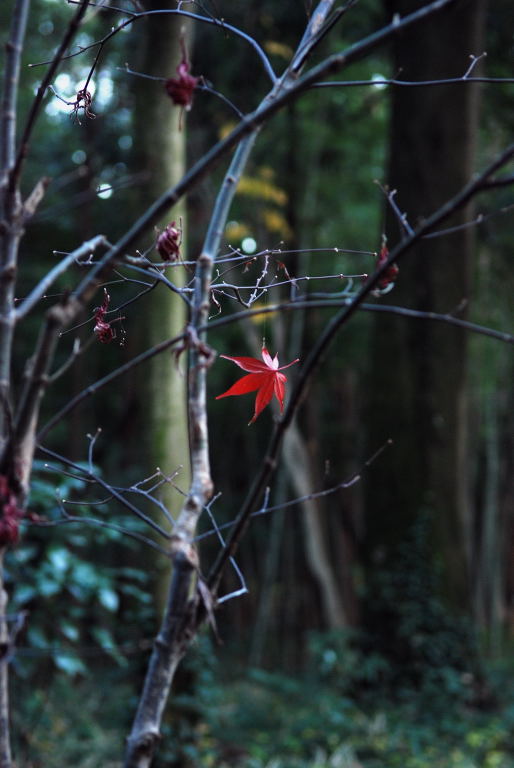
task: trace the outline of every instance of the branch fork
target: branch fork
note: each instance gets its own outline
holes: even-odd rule
[[[173,352],[177,362],[178,363],[180,357],[185,351],[193,349],[198,353],[198,359],[203,358],[203,362],[197,363],[204,368],[209,368],[213,363],[217,356],[215,351],[205,342],[200,339],[198,332],[190,322],[185,327],[182,341]]]

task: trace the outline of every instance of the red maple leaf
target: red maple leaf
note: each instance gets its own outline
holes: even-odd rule
[[[270,403],[274,394],[279,402],[281,413],[284,407],[285,385],[287,378],[281,371],[298,362],[298,358],[286,365],[279,367],[278,355],[272,358],[267,349],[262,347],[262,357],[264,362],[252,357],[233,357],[222,355],[220,357],[230,360],[249,373],[241,378],[224,393],[215,398],[219,399],[228,396],[244,394],[257,391],[254,414],[249,424],[253,423],[262,411]]]

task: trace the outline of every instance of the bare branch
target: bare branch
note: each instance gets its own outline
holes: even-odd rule
[[[63,364],[48,376],[48,385],[52,384],[68,371],[75,362],[79,356],[83,354],[95,340],[93,334],[90,339],[83,345],[78,337],[74,339],[71,352]]]
[[[225,103],[230,109],[236,113],[239,119],[243,119],[244,115],[236,106],[234,103],[223,94],[214,89],[210,83],[201,76],[194,90],[213,94],[215,96]],[[131,75],[142,78],[154,81],[165,83],[167,78],[163,76],[161,77],[153,75],[150,75],[132,70],[127,63],[126,63],[124,68],[118,67],[119,70]]]
[[[243,575],[234,558],[231,558],[230,562],[240,582],[240,588],[233,592],[217,599],[217,603],[220,604],[229,600],[247,593],[248,591]],[[222,526],[217,525],[212,509],[212,504],[218,499],[221,494],[218,494],[204,507],[211,521],[213,528],[210,533],[214,533],[223,547],[225,543],[221,531]],[[200,537],[195,537],[197,541]]]
[[[472,54],[470,56],[471,63],[463,76],[463,79],[467,79],[471,74],[473,70],[479,62],[481,60],[487,56],[487,52],[483,52],[480,56],[476,56]]]
[[[314,12],[311,16],[309,22],[295,54],[291,66],[293,71],[298,73],[314,50],[338,21],[350,8],[354,6],[357,0],[350,0],[343,7],[332,11],[336,0],[324,0],[317,5]]]
[[[13,306],[18,247],[23,229],[22,205],[17,184],[13,182],[12,170],[15,162],[16,118],[17,95],[22,47],[26,29],[29,4],[29,0],[16,0],[14,7],[9,38],[7,42],[0,130],[0,461],[3,461],[5,446],[12,429],[12,417],[10,393],[11,381],[11,357],[14,329]],[[8,742],[1,745],[6,755],[9,750],[8,732],[4,730],[0,737]]]

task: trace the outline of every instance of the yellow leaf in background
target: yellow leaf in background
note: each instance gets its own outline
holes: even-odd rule
[[[286,192],[267,180],[262,178],[243,176],[238,186],[238,193],[249,197],[256,198],[269,202],[272,202],[280,206],[284,206],[287,202],[287,196]]]
[[[233,122],[230,122],[223,124],[220,128],[218,132],[218,136],[219,140],[222,140],[236,127],[237,123]]]
[[[261,178],[266,179],[271,181],[275,176],[275,170],[269,166],[260,166],[258,169],[258,174]]]
[[[250,317],[250,321],[256,325],[261,325],[269,318],[276,314],[276,312],[264,312],[262,313],[258,313]],[[269,305],[264,301],[259,301],[252,304],[252,310],[258,309],[262,307],[263,309]]]
[[[276,41],[268,41],[264,43],[264,48],[266,52],[270,55],[275,55],[279,56],[289,62],[291,60],[293,53],[293,49],[289,46],[283,43]]]
[[[225,232],[225,237],[228,242],[233,245],[237,242],[241,241],[245,237],[249,234],[250,230],[246,224],[238,222],[229,222],[226,227]]]
[[[282,213],[273,209],[266,208],[262,212],[263,221],[268,232],[273,233],[278,233],[284,239],[291,238],[291,230],[285,217]]]

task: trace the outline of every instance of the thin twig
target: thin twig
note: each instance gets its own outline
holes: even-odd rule
[[[16,184],[20,176],[22,165],[27,155],[31,136],[42,107],[43,99],[61,62],[65,57],[65,53],[80,26],[89,5],[89,0],[80,0],[78,9],[70,21],[56,53],[51,61],[45,63],[50,65],[36,93],[26,120],[19,144],[19,149],[12,174],[11,183]]]
[[[31,526],[45,528],[69,524],[81,524],[95,527],[100,527],[115,531],[140,542],[164,555],[168,554],[167,550],[152,539],[143,535],[124,526],[90,517],[76,516],[71,516],[67,514],[61,518],[54,520],[30,520],[26,519],[21,521],[21,524],[29,527]]]
[[[66,256],[54,267],[47,273],[44,277],[33,289],[30,293],[18,306],[15,311],[15,318],[17,322],[27,315],[30,311],[46,293],[52,284],[64,273],[68,270],[70,266],[78,262],[85,257],[89,257],[100,247],[109,244],[104,235],[99,235],[84,243]]]
[[[39,444],[37,448],[39,451],[52,458],[83,473],[84,477],[95,482],[106,491],[123,506],[144,522],[151,528],[161,536],[166,539],[171,539],[170,534],[154,521],[125,498],[116,488],[105,481],[94,472],[88,470],[64,456]]]
[[[494,85],[505,85],[514,83],[514,78],[486,77],[466,77],[458,77],[419,81],[404,81],[395,79],[383,78],[376,78],[369,80],[356,80],[344,81],[336,80],[316,83],[311,87],[316,88],[325,88],[372,87],[391,86],[421,88],[463,84],[483,83]]]
[[[374,461],[381,455],[386,448],[393,444],[393,440],[389,439],[368,459],[364,462],[363,467],[353,474],[346,480],[324,490],[310,493],[303,496],[288,500],[272,506],[268,506],[269,487],[265,489],[265,495],[264,500],[260,508],[252,513],[251,516],[253,518],[265,515],[291,507],[301,505],[303,502],[325,497],[333,494],[340,490],[347,490],[362,480],[363,470],[369,468]],[[219,536],[219,532],[231,527],[235,521],[230,521],[216,526],[211,529],[196,536],[195,542],[215,535]]]
[[[90,2],[90,7],[99,7],[103,10],[111,10],[127,14],[131,16],[114,28],[100,40],[85,46],[81,46],[79,51],[65,55],[64,59],[75,57],[94,47],[103,48],[108,41],[122,30],[136,21],[155,15],[176,15],[189,18],[199,22],[210,24],[229,32],[243,39],[256,51],[271,82],[275,83],[277,79],[267,55],[255,39],[236,27],[214,17],[210,18],[179,9],[158,9],[150,11],[131,12],[107,5],[97,6],[95,2]],[[29,65],[33,67],[42,66],[50,62],[45,61]],[[80,0],[68,0],[71,5],[79,4]],[[88,81],[92,74],[95,64],[90,71]]]
[[[230,562],[240,582],[240,588],[228,594],[223,596],[217,600],[218,604],[247,593],[248,591],[243,575],[234,558],[231,558]],[[223,547],[225,544],[221,531],[222,526],[218,526],[211,508],[213,503],[222,495],[219,493],[211,499],[209,503],[204,507],[210,519],[214,529],[209,533],[214,533]],[[195,538],[198,540],[199,536]]]

